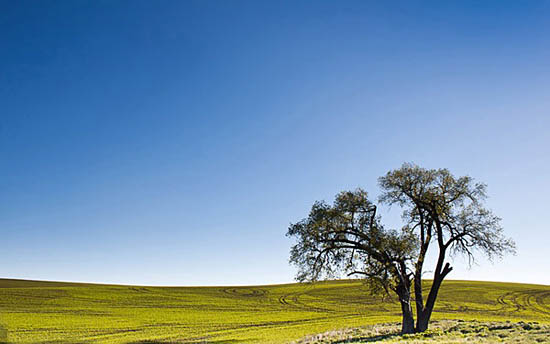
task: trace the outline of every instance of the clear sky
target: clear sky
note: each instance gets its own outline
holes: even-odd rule
[[[519,252],[494,265],[483,261],[469,271],[460,260],[449,278],[550,283],[548,270],[550,189],[550,1],[435,1],[431,2],[319,1],[0,1],[0,21],[0,277],[161,285],[267,284],[293,281],[295,269],[288,264],[288,254],[292,241],[285,237],[288,224],[306,216],[314,200],[331,200],[338,191],[361,186],[377,198],[377,177],[407,161],[429,168],[447,167],[457,175],[467,174],[488,184],[488,205],[502,218],[506,233],[516,240]],[[394,227],[400,224],[398,209],[382,209],[383,220]]]

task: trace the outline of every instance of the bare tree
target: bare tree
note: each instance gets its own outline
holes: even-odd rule
[[[500,219],[482,205],[486,197],[486,188],[484,184],[476,183],[469,177],[455,178],[447,169],[427,170],[412,164],[405,164],[399,169],[391,171],[378,180],[383,191],[379,202],[390,205],[396,204],[403,208],[403,217],[405,224],[399,231],[384,229],[376,212],[376,205],[369,200],[365,191],[359,189],[338,194],[332,206],[322,202],[315,202],[308,217],[290,226],[287,235],[298,239],[291,251],[290,261],[299,267],[297,279],[303,281],[337,277],[342,273],[364,276],[373,290],[382,290],[387,293],[393,292],[398,296],[402,311],[402,333],[422,332],[427,329],[440,286],[445,278],[452,270],[448,257],[458,254],[466,255],[472,263],[477,252],[485,253],[489,258],[500,257],[505,253],[515,251],[514,241],[503,236]],[[422,292],[422,277],[426,255],[431,246],[437,247],[438,258],[434,271],[433,281],[426,302]],[[413,290],[416,307],[417,321],[415,326],[411,303]]]

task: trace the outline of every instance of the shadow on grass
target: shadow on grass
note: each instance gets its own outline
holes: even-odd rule
[[[135,341],[126,343],[129,344],[173,344],[177,343],[186,344],[208,344],[212,343],[213,344],[233,344],[246,342],[250,342],[250,340],[210,340],[188,341],[173,341],[153,340],[143,340],[139,341]]]
[[[8,342],[7,337],[8,333],[5,327],[3,327],[0,323],[0,344],[8,344]]]
[[[246,342],[251,342],[248,340],[202,340],[188,341],[184,340],[180,341],[151,340],[139,340],[135,341],[127,342],[127,344],[211,344],[234,344]],[[79,344],[92,343],[87,341],[71,341],[58,340],[54,341],[50,341],[40,342],[42,344]],[[9,342],[6,337],[0,337],[0,344],[14,344]]]
[[[369,336],[364,336],[348,339],[333,341],[332,343],[334,344],[349,343],[357,343],[374,342],[383,340],[388,339],[400,337],[400,334],[387,334],[383,335]]]
[[[212,340],[190,341],[175,341],[153,340],[139,340],[137,341],[128,342],[127,344],[211,344],[209,343],[216,344],[234,344],[246,342],[251,342],[247,340]],[[73,341],[49,341],[45,342],[39,342],[42,344],[83,344],[89,342]],[[0,338],[0,344],[13,344],[4,338]]]

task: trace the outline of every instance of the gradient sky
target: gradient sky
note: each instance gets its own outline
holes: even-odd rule
[[[457,175],[467,174],[489,185],[488,207],[501,217],[507,234],[516,240],[519,252],[494,265],[484,260],[469,270],[459,258],[449,278],[550,283],[548,270],[550,189],[550,1],[435,1],[431,2],[317,1],[0,1],[0,189],[1,277],[159,285],[204,285],[281,283],[293,281],[295,270],[287,263],[291,240],[285,237],[288,224],[306,216],[314,200],[332,200],[336,192],[360,186],[378,197],[377,177],[407,161],[431,168],[447,167]],[[400,225],[399,210],[384,208],[381,213],[387,226]]]

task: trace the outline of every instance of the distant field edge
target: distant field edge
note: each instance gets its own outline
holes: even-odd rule
[[[64,281],[37,280],[33,279],[9,278],[0,278],[0,288],[15,288],[38,287],[61,287],[65,286],[69,287],[88,286],[109,286],[132,287],[168,288],[209,288],[232,287],[239,288],[254,287],[287,286],[299,284],[311,284],[311,282],[306,282],[300,283],[296,282],[265,284],[239,285],[162,285],[130,284],[114,283],[92,282]],[[501,281],[475,280],[448,279],[444,282],[468,283],[483,284],[483,283],[505,285],[515,285],[541,287],[550,287],[550,284]],[[334,283],[343,282],[341,283],[357,282],[361,282],[363,279],[335,279],[331,280],[313,282],[313,284]],[[428,284],[431,283],[431,279],[424,279]]]

